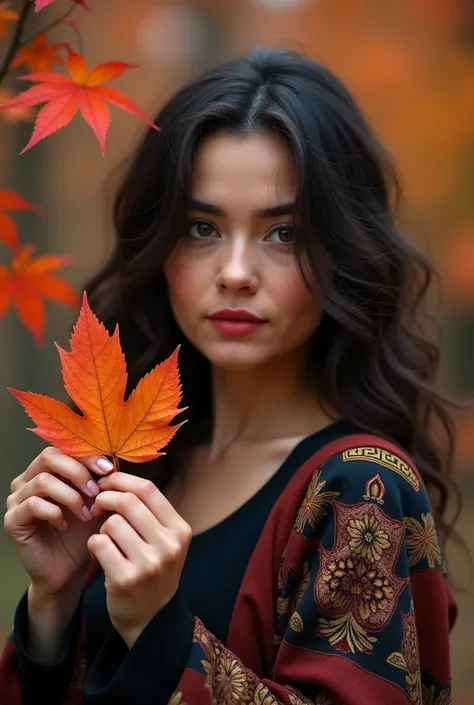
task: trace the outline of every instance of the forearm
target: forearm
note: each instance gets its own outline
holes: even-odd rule
[[[84,579],[78,579],[61,592],[55,595],[48,594],[35,585],[31,585],[28,591],[28,619],[27,648],[30,658],[44,664],[52,664],[56,662],[59,656],[64,635],[79,604],[84,584]]]

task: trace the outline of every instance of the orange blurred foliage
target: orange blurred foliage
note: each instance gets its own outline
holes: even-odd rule
[[[46,72],[51,70],[54,65],[65,65],[65,60],[58,52],[67,45],[63,43],[59,44],[50,44],[46,33],[41,33],[28,44],[20,48],[11,64],[11,68],[16,68],[20,66],[27,65],[30,72]]]
[[[11,108],[7,108],[0,111],[0,118],[7,122],[12,123],[23,121],[29,122],[33,120],[34,114],[34,110],[29,107],[15,107]],[[13,100],[16,95],[13,91],[8,88],[2,86],[0,89],[0,105],[3,105]]]

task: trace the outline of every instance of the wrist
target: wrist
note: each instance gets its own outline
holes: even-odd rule
[[[50,592],[44,585],[31,584],[28,590],[27,600],[28,616],[27,650],[34,659],[46,663],[54,663],[59,655],[65,633],[77,609],[81,599],[83,584],[77,582],[67,585],[61,592]]]
[[[51,591],[45,586],[31,583],[28,589],[28,610],[30,618],[35,615],[48,613],[52,617],[56,614],[73,611],[79,602],[82,592],[83,586],[83,582],[65,586],[61,591]]]
[[[60,584],[44,580],[39,580],[31,579],[28,594],[34,596],[39,600],[52,604],[64,601],[65,596],[81,593],[84,587],[87,572],[86,568],[73,576],[66,582]]]

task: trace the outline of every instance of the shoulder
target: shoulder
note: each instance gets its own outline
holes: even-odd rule
[[[314,469],[306,485],[306,492],[297,514],[294,530],[308,538],[337,530],[340,534],[341,527],[345,527],[345,541],[364,540],[375,532],[388,541],[390,536],[406,543],[410,565],[430,568],[442,566],[442,558],[436,533],[431,503],[426,488],[413,460],[402,450],[381,438],[371,437],[369,443],[360,444],[355,436],[353,446],[350,438],[346,438],[345,449],[334,453]]]
[[[350,437],[346,438],[344,449],[332,454],[317,468],[310,481],[313,486],[317,478],[347,502],[352,498],[356,501],[363,500],[376,502],[380,505],[397,503],[405,508],[416,506],[429,507],[430,503],[424,483],[413,459],[400,448],[382,438],[369,437],[370,443],[360,443],[356,435],[352,443]]]

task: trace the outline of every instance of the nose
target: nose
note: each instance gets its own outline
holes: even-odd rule
[[[216,279],[216,284],[220,292],[237,293],[251,295],[257,291],[259,283],[259,277],[255,260],[252,256],[251,247],[251,243],[239,242],[229,243],[222,248],[222,257]]]

